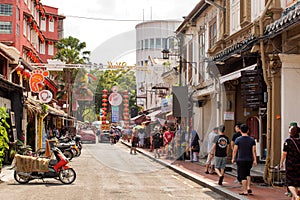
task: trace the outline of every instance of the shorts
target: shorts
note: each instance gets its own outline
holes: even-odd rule
[[[207,157],[206,164],[209,165],[215,165],[215,157],[209,153]]]
[[[250,172],[253,164],[253,161],[237,161],[238,171],[238,176],[241,181],[244,180],[248,179],[247,178],[247,176],[250,176]]]
[[[220,169],[225,169],[226,165],[227,157],[215,157],[215,168]]]

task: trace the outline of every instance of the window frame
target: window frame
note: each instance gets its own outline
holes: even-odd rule
[[[54,45],[52,44],[48,44],[48,55],[53,56],[54,54]]]
[[[12,16],[13,14],[13,6],[12,4],[8,4],[2,3],[4,4],[0,4],[0,16]],[[2,9],[2,6],[7,6],[9,7],[4,7],[3,9],[3,13],[1,13]]]
[[[13,29],[12,24],[12,22],[8,21],[0,21],[0,28],[1,26],[0,30],[0,34],[11,34],[12,32],[12,27]]]
[[[217,21],[215,16],[209,23],[209,49],[213,47],[215,44],[217,40]]]
[[[42,31],[46,31],[46,18],[40,18],[40,30]]]
[[[54,32],[54,19],[49,19],[48,26],[49,24],[48,31],[50,32]]]
[[[45,55],[46,51],[46,46],[44,41],[44,43],[40,42],[39,53],[43,55]]]

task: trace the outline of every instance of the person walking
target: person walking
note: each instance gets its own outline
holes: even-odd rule
[[[164,140],[164,144],[166,153],[167,153],[166,158],[169,158],[171,155],[171,148],[168,146],[171,145],[172,140],[174,137],[173,131],[172,133],[170,126],[169,128],[168,126],[166,133],[165,131],[163,136]]]
[[[290,192],[292,193],[292,200],[299,200],[300,198],[298,195],[298,189],[300,186],[300,145],[299,132],[298,127],[296,122],[291,122],[290,124],[289,131],[290,137],[285,140],[283,148],[282,155],[280,161],[280,169],[282,169],[284,165],[284,161],[285,162],[286,172],[286,183]]]
[[[156,158],[160,158],[160,154],[158,150],[160,149],[160,143],[161,135],[159,131],[159,128],[157,127],[155,127],[154,130],[152,137],[152,141],[154,156]]]
[[[207,146],[207,150],[208,154],[205,167],[205,173],[208,174],[213,174],[215,170],[215,160],[213,154],[211,154],[213,145],[214,145],[214,141],[216,136],[218,136],[218,127],[216,127],[209,133],[208,137]]]
[[[132,133],[131,140],[131,146],[130,153],[131,155],[133,150],[134,154],[138,154],[136,152],[136,148],[138,145],[138,132],[136,128],[134,128]]]
[[[194,130],[191,132],[192,136],[191,144],[192,158],[192,162],[197,162],[198,160],[198,155],[200,150],[199,139],[198,133]]]
[[[229,146],[230,141],[228,137],[224,134],[225,130],[225,126],[224,125],[220,125],[218,129],[219,136],[214,138],[216,139],[214,141],[214,147],[213,145],[211,154],[214,156],[215,156],[215,170],[219,177],[219,181],[218,182],[219,185],[222,185],[224,177],[224,175],[226,164]]]
[[[241,132],[242,136],[238,137],[235,141],[232,158],[232,163],[236,162],[239,169],[238,172],[238,176],[240,179],[242,184],[243,192],[239,193],[241,195],[245,195],[252,194],[252,191],[250,187],[251,183],[251,180],[250,171],[252,167],[257,165],[256,144],[255,140],[247,134],[249,134],[249,128],[246,124],[242,124],[240,127]]]
[[[235,124],[234,131],[231,142],[231,150],[233,151],[235,143],[235,141],[238,137],[242,136],[241,132],[240,127],[242,123],[238,122]],[[241,181],[240,179],[237,174],[237,182],[238,180],[238,182],[242,182]],[[238,171],[239,170],[237,165],[236,168],[237,173],[238,175],[239,174]]]

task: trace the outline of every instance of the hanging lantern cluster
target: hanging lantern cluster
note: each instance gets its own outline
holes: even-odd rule
[[[106,124],[107,116],[106,118],[107,113],[108,99],[107,99],[108,97],[107,92],[108,94],[108,90],[104,89],[105,90],[102,90],[103,95],[102,96],[102,115],[100,116],[102,121],[102,124]]]
[[[123,117],[124,123],[126,127],[126,129],[129,129],[129,102],[128,98],[129,100],[128,92],[126,89],[123,93]]]
[[[22,77],[26,80],[28,80],[30,78],[31,74],[31,73],[28,69],[24,69],[24,66],[22,65],[18,65],[20,66],[17,66],[15,70],[18,76],[22,75]]]

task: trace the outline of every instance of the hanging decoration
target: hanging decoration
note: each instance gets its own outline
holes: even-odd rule
[[[106,118],[107,113],[107,111],[106,113],[107,109],[108,103],[107,105],[108,99],[107,101],[108,94],[107,96],[108,90],[104,89],[105,90],[102,90],[102,113],[99,114],[101,114],[100,119],[102,122],[102,124],[106,124],[107,116]]]
[[[129,103],[128,98],[129,100],[128,91],[126,90],[124,91],[123,92],[123,118],[126,130],[127,129],[129,129],[129,106],[128,101]]]

